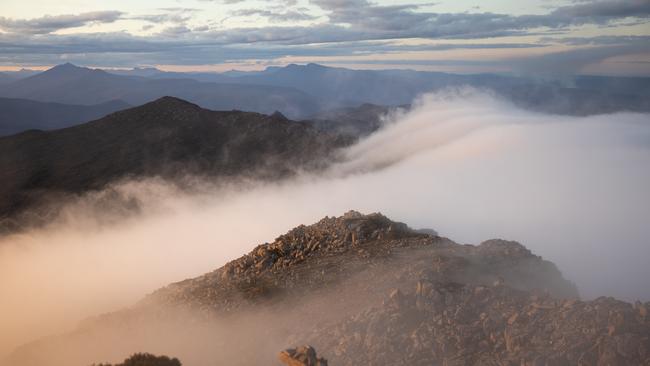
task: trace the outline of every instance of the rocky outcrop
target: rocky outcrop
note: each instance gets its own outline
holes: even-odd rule
[[[610,298],[581,301],[574,285],[565,279],[555,265],[536,255],[519,243],[497,239],[474,245],[458,244],[431,231],[417,231],[377,213],[367,215],[351,211],[339,217],[327,217],[312,225],[297,227],[269,243],[260,244],[249,253],[208,274],[170,285],[155,292],[131,308],[89,320],[75,332],[64,338],[23,347],[13,360],[37,360],[34,356],[55,348],[57,344],[82,352],[101,338],[112,352],[119,343],[125,352],[152,347],[146,340],[161,337],[165,345],[187,345],[169,351],[191,365],[226,359],[229,365],[267,364],[284,347],[300,344],[312,345],[287,350],[279,356],[285,363],[300,365],[319,364],[314,349],[336,365],[650,365],[650,303],[629,304]],[[36,362],[14,362],[13,365],[40,365]],[[69,365],[65,360],[50,365]]]
[[[312,347],[307,345],[296,348],[287,349],[279,353],[278,358],[283,363],[288,366],[327,366],[328,364],[326,359],[317,357],[316,350]]]
[[[589,365],[650,365],[650,323],[645,310],[650,303],[633,305],[610,298],[600,298],[593,301],[561,300],[545,295],[537,295],[513,289],[498,282],[493,286],[467,286],[457,283],[434,283],[423,279],[408,295],[394,289],[381,305],[355,315],[338,324],[313,331],[306,340],[330,356],[332,364],[341,365]]]
[[[176,358],[170,358],[166,356],[157,356],[152,354],[146,353],[136,353],[131,356],[125,360],[121,363],[114,365],[115,366],[182,366],[181,362]],[[114,366],[110,364],[100,363],[102,364],[93,364],[93,366]]]

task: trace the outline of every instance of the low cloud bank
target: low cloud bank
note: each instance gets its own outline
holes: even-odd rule
[[[70,206],[62,218],[50,227],[0,239],[0,357],[18,345],[40,336],[66,331],[82,318],[126,306],[140,299],[144,294],[166,284],[205,273],[300,224],[309,224],[327,215],[339,215],[352,208],[364,212],[378,211],[417,228],[430,227],[458,242],[475,244],[494,237],[518,240],[539,255],[556,263],[565,276],[576,283],[585,299],[605,295],[631,300],[649,300],[650,220],[650,129],[648,115],[622,113],[580,118],[537,114],[523,111],[489,95],[470,90],[423,97],[411,112],[387,123],[383,129],[343,152],[345,161],[318,175],[307,175],[279,184],[247,185],[246,190],[207,184],[199,193],[184,194],[165,182],[153,180],[121,183],[112,189],[137,201],[141,212],[122,220],[120,210],[101,211],[107,195],[93,194]]]

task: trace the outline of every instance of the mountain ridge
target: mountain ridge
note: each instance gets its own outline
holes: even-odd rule
[[[54,131],[29,131],[14,136],[0,137],[0,216],[11,218],[54,193],[79,194],[92,190],[98,190],[119,179],[160,176],[174,181],[188,174],[232,179],[256,176],[271,180],[289,176],[299,169],[313,169],[331,158],[330,154],[337,148],[349,144],[352,140],[317,130],[308,124],[251,112],[231,111],[211,111],[175,97],[164,97],[148,104],[112,113],[98,120]]]

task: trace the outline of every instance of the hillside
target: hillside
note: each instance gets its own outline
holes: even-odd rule
[[[127,103],[118,100],[90,106],[82,105],[69,105],[57,103],[46,103],[23,99],[0,98],[0,136],[6,136],[32,129],[45,130],[50,130],[63,128],[100,118],[110,113],[130,107]]]
[[[124,178],[161,176],[173,180],[188,175],[194,175],[226,178],[243,177],[255,177],[263,179],[277,179],[288,175],[298,169],[311,169],[328,160],[329,153],[337,147],[347,144],[348,140],[319,131],[304,123],[290,121],[280,114],[269,116],[255,113],[234,111],[222,112],[210,111],[176,98],[166,97],[142,106],[114,113],[93,122],[55,131],[30,131],[12,136],[0,138],[0,217],[12,217],[30,207],[58,194],[77,194],[104,187],[108,183]]]
[[[597,364],[648,365],[650,361],[650,320],[647,315],[648,303],[629,304],[610,298],[581,301],[574,286],[563,278],[555,266],[532,253],[519,243],[501,240],[490,240],[477,245],[462,245],[428,231],[418,231],[378,214],[365,215],[352,211],[340,217],[327,217],[310,226],[299,226],[271,242],[259,245],[249,253],[204,276],[175,283],[153,293],[132,308],[88,320],[76,331],[61,337],[47,338],[20,348],[11,359],[14,365],[35,365],[46,359],[50,365],[79,365],[99,360],[122,359],[128,354],[144,350],[177,356],[186,365],[221,363],[236,365],[270,364],[279,350],[309,342],[333,365],[398,365]]]

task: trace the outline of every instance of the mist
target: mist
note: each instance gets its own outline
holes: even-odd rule
[[[135,216],[104,209],[105,197],[96,192],[71,203],[60,218],[49,226],[0,239],[0,358],[17,346],[36,338],[71,330],[83,318],[129,306],[160,286],[208,272],[301,224],[310,224],[327,215],[340,215],[351,208],[365,213],[378,212],[416,228],[431,228],[457,242],[474,244],[492,238],[517,240],[542,257],[555,262],[566,278],[576,283],[583,299],[606,295],[628,300],[650,300],[650,267],[646,266],[650,253],[650,115],[627,113],[582,117],[547,115],[521,110],[492,95],[471,89],[424,96],[415,102],[411,111],[388,119],[382,129],[341,153],[341,162],[318,174],[304,174],[282,183],[248,184],[244,188],[204,181],[197,194],[178,190],[170,183],[154,179],[114,184],[110,189],[137,200],[140,208]]]

